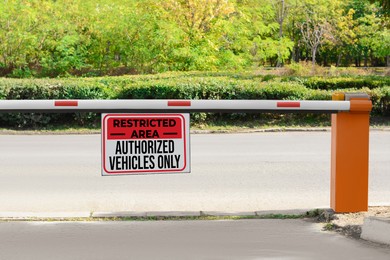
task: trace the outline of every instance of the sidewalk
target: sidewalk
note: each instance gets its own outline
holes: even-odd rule
[[[214,217],[228,220],[237,219],[289,219],[311,217],[319,213],[318,220],[324,229],[337,232],[345,236],[357,239],[362,239],[373,242],[390,246],[390,206],[381,206],[379,207],[369,207],[369,212],[351,213],[333,213],[331,209],[319,210],[300,209],[292,210],[275,210],[248,212],[199,211],[164,211],[136,212],[132,211],[112,212],[42,212],[38,213],[34,212],[0,212],[0,221],[45,221],[61,221],[66,222],[78,220],[91,222],[96,221],[102,221],[119,220],[119,222],[125,219],[133,220],[133,221],[158,219],[163,220],[173,220],[179,218],[179,220],[210,218]]]
[[[334,232],[320,231],[323,225],[300,219],[296,220],[266,220],[172,221],[128,221],[104,222],[100,221],[84,222],[27,222],[23,221],[9,222],[0,222],[0,259],[58,259],[94,259],[139,259],[237,259],[241,260],[260,259],[372,259],[382,260],[389,259],[390,248],[377,245],[360,240],[349,239]]]

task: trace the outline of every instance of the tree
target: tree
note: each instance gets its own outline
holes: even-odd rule
[[[345,9],[339,11],[340,15],[335,27],[334,34],[335,44],[327,50],[331,53],[336,53],[336,66],[341,66],[341,60],[343,56],[349,55],[349,54],[356,44],[358,40],[356,32],[356,20],[352,19],[356,11],[352,9],[347,10]]]
[[[225,0],[170,0],[168,1],[159,1],[159,5],[164,9],[163,19],[175,25],[178,29],[177,34],[183,35],[180,46],[177,50],[173,53],[178,61],[182,61],[182,68],[186,70],[201,69],[216,69],[219,52],[223,50],[224,43],[223,38],[230,23],[231,16],[235,10],[233,4]]]
[[[389,15],[390,11],[390,1],[388,0],[370,0],[371,3],[379,3],[379,5],[381,5],[385,13],[385,14]]]
[[[332,63],[350,65],[353,59],[358,67],[364,60],[364,66],[389,64],[389,30],[388,1],[355,0],[156,0],[80,0],[58,1],[36,0],[16,0],[14,1],[0,1],[0,75],[19,77],[39,76],[96,75],[130,73],[150,73],[163,71],[244,69],[256,64],[279,66],[290,59],[297,61],[305,59],[324,64]]]
[[[284,35],[283,32],[284,22],[288,14],[289,9],[290,7],[288,3],[286,3],[286,0],[271,0],[272,5],[275,10],[276,15],[276,19],[279,25],[279,33],[278,37],[279,41],[283,44],[283,42],[287,40],[283,39]],[[276,67],[278,67],[282,66],[282,59],[278,58],[277,62]],[[278,53],[278,57],[283,57],[279,51]]]
[[[302,9],[304,15],[301,20],[297,24],[301,34],[302,40],[310,51],[312,60],[312,64],[315,65],[316,61],[316,55],[318,51],[319,47],[328,41],[333,41],[334,37],[334,24],[331,23],[335,20],[334,18],[337,14],[336,10],[340,7],[340,3],[336,1],[332,0],[315,0],[311,1],[307,1],[304,5]]]
[[[283,36],[279,36],[278,32],[283,34],[283,28],[281,31],[277,16],[276,11],[273,7],[273,2],[266,0],[262,1],[250,0],[245,1],[239,1],[237,4],[237,13],[238,15],[236,23],[240,24],[240,27],[236,29],[237,36],[242,39],[246,39],[246,47],[252,56],[253,61],[265,64],[267,61],[274,65],[281,64],[290,57],[293,42],[288,38]]]
[[[36,31],[39,25],[38,11],[35,7],[38,1],[27,1],[21,0],[19,1],[4,1],[0,2],[0,51],[1,49],[0,58],[0,67],[3,75],[15,71],[20,73],[28,66],[30,57],[34,56],[35,51],[34,47],[37,41],[37,36]]]
[[[302,39],[309,49],[311,50],[312,64],[315,65],[316,61],[316,56],[319,46],[325,42],[327,35],[331,38],[332,30],[330,24],[326,21],[318,22],[308,17],[305,21],[300,23],[299,26],[302,37]]]
[[[383,16],[381,7],[376,4],[372,4],[367,0],[351,0],[346,7],[349,11],[353,13],[352,28],[351,27],[354,37],[353,43],[346,44],[346,49],[348,49],[350,54],[355,58],[355,65],[360,67],[362,59],[364,62],[364,66],[368,66],[369,57],[371,60],[371,65],[375,64],[373,57],[385,59],[390,53],[388,53],[381,51],[376,52],[375,50],[385,50],[382,48],[378,47],[378,41],[381,45],[387,41],[383,37],[383,33],[389,25],[388,19]]]
[[[372,45],[374,56],[378,57],[382,57],[386,59],[386,66],[390,68],[390,31],[386,29],[383,31],[378,33],[376,38],[373,42],[373,47]]]

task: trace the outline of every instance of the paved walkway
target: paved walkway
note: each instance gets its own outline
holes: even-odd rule
[[[390,259],[390,247],[379,246],[360,240],[349,239],[338,234],[320,231],[321,226],[302,220],[244,220],[228,221],[160,221],[136,222],[0,222],[0,259],[44,259],[81,259],[85,260],[112,259],[216,259],[238,259],[242,260],[251,259],[384,259]]]

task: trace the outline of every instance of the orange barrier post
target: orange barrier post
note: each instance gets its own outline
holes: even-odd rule
[[[372,103],[367,94],[351,94],[335,93],[332,97],[333,100],[350,100],[350,112],[340,112],[336,114],[332,114],[331,149],[331,208],[336,212],[359,212],[368,210],[368,197],[369,143],[369,115],[372,108]]]

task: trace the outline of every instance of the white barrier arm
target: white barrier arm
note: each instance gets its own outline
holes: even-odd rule
[[[350,101],[298,101],[276,100],[0,100],[0,112],[56,112],[102,112],[106,113],[111,112],[277,112],[310,112],[333,113],[350,110]]]

